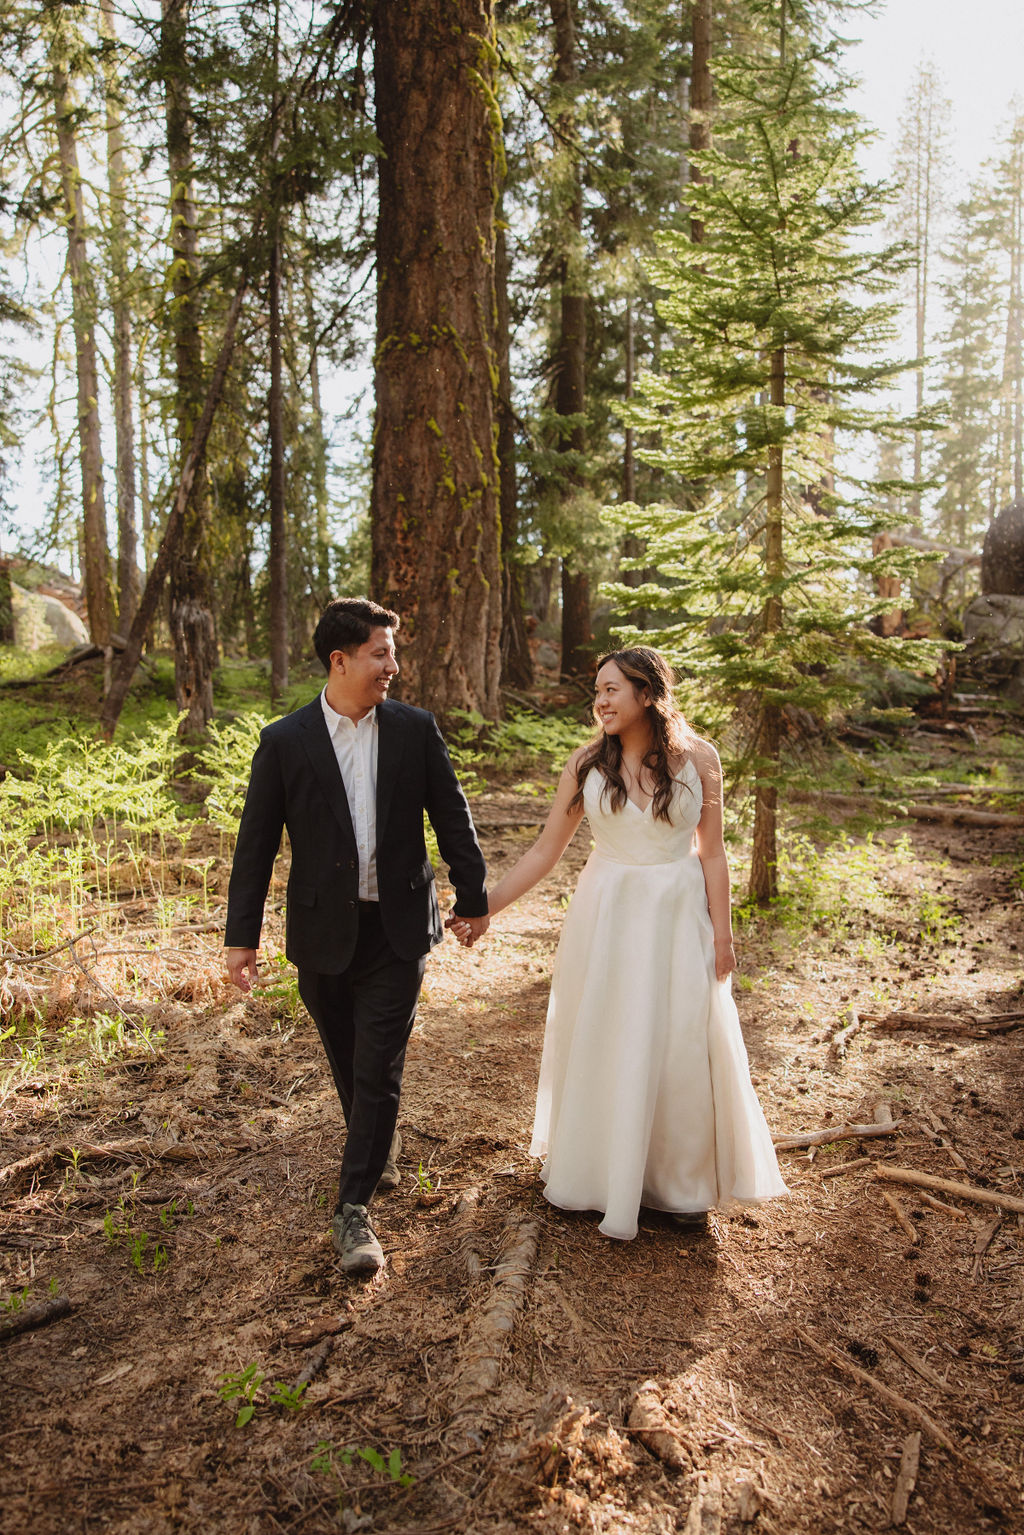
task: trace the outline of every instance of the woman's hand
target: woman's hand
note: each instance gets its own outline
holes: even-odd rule
[[[737,961],[732,937],[728,936],[724,938],[715,940],[714,948],[715,952],[715,968],[716,978],[720,981],[726,980],[737,967]]]

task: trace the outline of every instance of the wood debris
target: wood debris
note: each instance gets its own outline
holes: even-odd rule
[[[0,1321],[0,1342],[21,1334],[42,1328],[69,1315],[72,1309],[71,1302],[67,1296],[61,1295],[39,1303],[23,1306]]]
[[[960,1460],[964,1460],[962,1453],[946,1431],[923,1409],[913,1402],[903,1397],[834,1349],[815,1340],[800,1327],[795,1327],[796,1335],[820,1357],[851,1377],[867,1385],[883,1400],[913,1422],[919,1423],[921,1427],[933,1440]]]
[[[829,1179],[841,1176],[853,1171],[865,1168],[872,1165],[874,1159],[868,1156],[864,1156],[822,1170],[821,1177],[823,1181]]]
[[[920,1234],[914,1227],[897,1199],[886,1191],[881,1190],[882,1197],[892,1210],[896,1218],[912,1245],[916,1245],[920,1240]]]
[[[771,1138],[776,1149],[794,1149],[832,1143],[839,1140],[877,1137],[892,1134],[898,1129],[900,1121],[893,1120],[887,1123],[857,1124],[842,1123],[819,1130],[790,1135],[776,1135]]]
[[[878,1178],[943,1192],[981,1203],[994,1205],[1006,1210],[1024,1214],[1024,1200],[1018,1197],[897,1166],[875,1163],[875,1173]]]
[[[922,1436],[920,1431],[914,1431],[905,1439],[902,1451],[900,1468],[891,1500],[891,1525],[897,1527],[905,1521],[910,1498],[915,1488],[919,1467],[921,1442]]]
[[[692,1468],[692,1455],[679,1433],[664,1405],[660,1388],[655,1380],[647,1380],[637,1390],[632,1399],[627,1418],[627,1426],[631,1434],[662,1462],[676,1470],[688,1473]]]
[[[722,1492],[721,1479],[716,1475],[702,1476],[698,1480],[698,1491],[690,1506],[685,1524],[682,1528],[682,1535],[719,1535],[722,1528]]]
[[[890,1349],[894,1352],[913,1370],[923,1379],[941,1391],[948,1392],[951,1388],[926,1362],[904,1343],[886,1333],[880,1335]]]

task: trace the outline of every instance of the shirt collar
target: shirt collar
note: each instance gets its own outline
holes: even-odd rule
[[[350,725],[355,729],[375,727],[377,710],[375,705],[368,712],[358,723],[334,710],[326,699],[326,684],[320,696],[323,715],[330,735],[334,737],[338,729],[344,724]]]

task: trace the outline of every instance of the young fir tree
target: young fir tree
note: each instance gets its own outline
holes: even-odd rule
[[[662,613],[661,631],[643,637],[664,647],[710,697],[733,708],[747,728],[744,767],[753,784],[755,830],[749,896],[762,905],[776,894],[777,799],[788,718],[798,708],[822,719],[857,694],[850,658],[921,659],[921,649],[873,634],[867,621],[887,605],[874,595],[877,574],[910,570],[916,557],[902,549],[871,556],[871,536],[887,525],[883,486],[860,477],[836,452],[836,438],[879,431],[898,438],[907,425],[870,406],[870,397],[904,366],[877,354],[890,336],[895,308],[888,295],[898,255],[869,248],[861,232],[879,217],[885,192],[864,182],[854,156],[864,131],[843,100],[849,85],[838,68],[838,48],[792,0],[751,0],[764,26],[747,53],[719,57],[714,71],[720,107],[713,146],[696,156],[703,179],[688,190],[693,211],[704,229],[700,244],[682,232],[662,235],[652,273],[665,292],[661,310],[679,340],[663,354],[662,371],[641,380],[643,403],[628,413],[638,430],[660,435],[661,448],[644,456],[698,487],[691,506],[610,509],[609,515],[646,541],[645,563],[659,572],[659,581],[612,591],[624,611],[641,602]]]
[[[953,237],[944,255],[945,272],[939,286],[948,319],[938,361],[937,401],[944,423],[936,442],[930,471],[939,488],[936,500],[937,526],[940,536],[961,547],[979,544],[994,508],[990,503],[996,463],[997,401],[999,390],[997,354],[1000,302],[997,262],[988,222],[976,196],[959,205]]]

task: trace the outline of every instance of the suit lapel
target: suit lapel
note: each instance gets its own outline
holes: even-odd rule
[[[396,770],[404,745],[404,732],[401,712],[389,700],[377,706],[378,747],[376,785],[376,821],[378,846],[386,822],[397,774]]]
[[[296,714],[295,718],[302,728],[301,735],[302,743],[323,793],[343,832],[354,844],[355,834],[345,788],[319,697]]]

